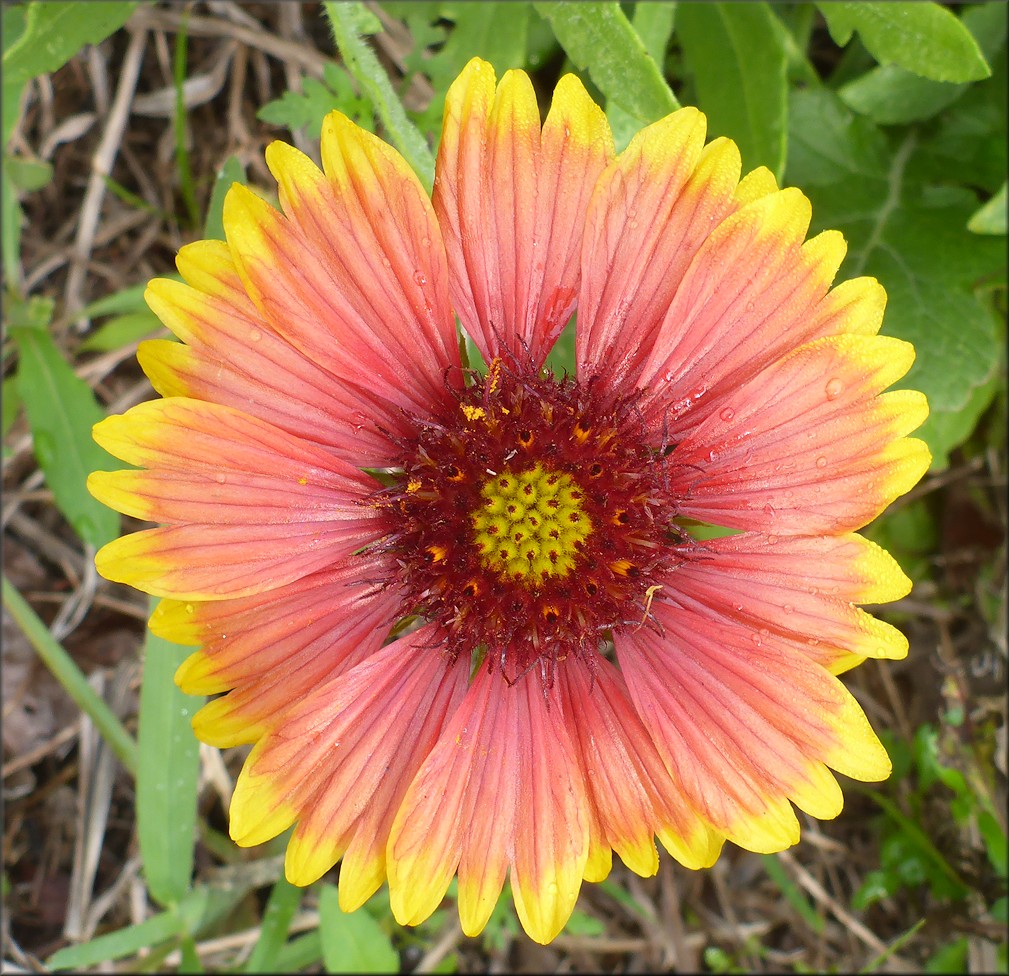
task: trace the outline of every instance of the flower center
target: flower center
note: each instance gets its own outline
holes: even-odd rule
[[[565,576],[574,568],[580,550],[592,531],[592,526],[582,507],[584,495],[570,475],[560,471],[550,470],[539,463],[518,473],[508,470],[484,483],[480,492],[485,502],[471,514],[475,536],[475,545],[485,565],[504,579],[522,579],[531,584],[548,577]]]
[[[422,616],[439,626],[442,644],[450,655],[481,653],[511,681],[538,663],[548,676],[557,660],[595,648],[614,628],[640,626],[648,617],[651,600],[690,543],[675,525],[676,501],[670,492],[666,452],[641,425],[636,393],[620,399],[600,395],[593,384],[507,369],[496,360],[485,377],[470,376],[471,384],[454,392],[457,404],[440,416],[415,420],[415,436],[401,442],[403,455],[392,485],[376,493],[372,503],[387,511],[389,529],[378,547],[388,553],[397,570],[387,582],[403,592],[402,616]]]

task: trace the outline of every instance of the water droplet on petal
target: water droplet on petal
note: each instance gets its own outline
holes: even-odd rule
[[[778,542],[778,537],[773,534],[767,535],[767,543],[770,545],[774,545]]]
[[[427,277],[422,271],[418,270],[414,274],[414,279],[418,286],[424,286],[427,282]]]
[[[193,614],[195,609],[193,605],[191,604],[186,604],[185,609],[187,614]]]
[[[429,247],[431,244],[431,240],[427,237],[423,237],[420,242],[422,247]]]
[[[391,267],[391,260],[387,257],[382,257],[382,263],[384,267],[389,268]]]
[[[827,458],[824,456],[819,456],[816,460],[816,465],[818,468],[822,468],[826,467],[827,463]]]
[[[835,399],[840,395],[844,388],[844,385],[841,380],[835,377],[826,382],[825,391],[827,398],[831,400]]]
[[[257,342],[261,340],[262,336],[261,330],[256,329],[250,330],[249,337],[250,341]]]
[[[730,421],[734,416],[734,409],[727,407],[721,411],[720,416],[721,419],[726,422]]]
[[[783,607],[785,614],[790,614],[794,612],[794,607],[787,604]]]
[[[216,483],[222,484],[226,483],[227,479],[226,475],[222,473],[218,473],[215,477]]]

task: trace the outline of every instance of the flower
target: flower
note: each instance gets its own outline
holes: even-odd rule
[[[892,558],[855,532],[916,483],[931,460],[923,442],[907,437],[928,413],[920,392],[884,391],[912,365],[911,345],[878,335],[886,294],[870,277],[830,286],[846,250],[840,233],[828,231],[806,241],[810,203],[760,168],[741,180],[738,148],[723,137],[706,144],[704,115],[687,107],[644,129],[616,156],[605,117],[573,75],[560,80],[543,126],[529,77],[472,60],[448,92],[433,200],[397,152],[335,111],[325,119],[320,147],[324,170],[279,141],[266,150],[282,210],[237,184],[225,199],[226,242],[191,243],[177,255],[184,282],[152,280],[147,302],[181,341],[146,341],[138,357],[161,397],[96,425],[98,443],[136,469],[92,474],[91,492],[121,513],[163,524],[111,542],[96,557],[101,574],[162,597],[150,627],[172,641],[199,645],[175,679],[186,692],[217,695],[192,722],[200,739],[222,747],[254,742],[231,802],[231,837],[255,846],[292,827],[285,872],[294,884],[309,885],[340,860],[340,905],[355,910],[388,878],[395,918],[416,925],[432,914],[456,874],[463,931],[480,933],[509,877],[519,920],[532,939],[548,943],[569,919],[582,882],[605,878],[614,852],[641,876],[658,870],[655,838],[687,868],[711,866],[725,839],[756,852],[780,851],[799,839],[794,807],[821,819],[838,815],[843,797],[830,769],[870,782],[889,775],[889,758],[837,674],[868,658],[902,658],[907,640],[856,606],[901,598],[911,586]],[[543,362],[577,305],[576,377],[553,377]],[[453,311],[488,365],[485,374],[464,366]],[[705,539],[699,523],[727,531]]]

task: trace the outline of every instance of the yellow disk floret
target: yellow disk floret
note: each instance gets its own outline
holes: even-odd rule
[[[567,473],[552,471],[538,464],[519,473],[507,470],[487,481],[480,490],[486,502],[471,515],[476,546],[485,564],[503,577],[526,579],[532,581],[552,576],[566,576],[575,565],[580,548],[592,531],[591,521],[583,509],[583,492]]]

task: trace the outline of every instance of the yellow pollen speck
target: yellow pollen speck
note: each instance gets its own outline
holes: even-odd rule
[[[420,480],[416,479],[412,479],[406,484],[406,489],[407,493],[415,493],[421,488],[422,484]]]
[[[306,477],[302,477],[298,479],[298,484],[303,486],[307,484],[308,482],[307,478]]]
[[[582,508],[583,494],[573,479],[565,473],[547,470],[540,463],[519,473],[507,470],[488,479],[480,489],[485,503],[470,516],[475,532],[474,543],[484,564],[504,578],[536,580],[551,576],[566,576],[575,566],[580,548],[593,531],[592,522]]]
[[[481,407],[477,407],[465,404],[460,406],[468,421],[473,421],[479,419],[483,419],[486,415],[486,411]]]

